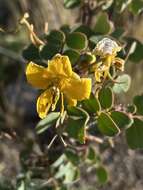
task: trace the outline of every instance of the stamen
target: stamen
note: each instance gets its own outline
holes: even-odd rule
[[[53,86],[51,90],[52,90],[53,97],[52,104],[52,108],[51,106],[52,111],[54,111],[56,107],[56,105],[58,101],[60,96],[60,92],[59,89],[54,86]]]
[[[27,13],[25,13],[23,17],[20,21],[20,24],[26,25],[27,29],[28,27],[30,38],[31,40],[34,45],[39,47],[40,45],[44,45],[44,42],[38,38],[39,37],[35,34],[33,25],[28,22],[27,19],[28,17],[29,19],[29,14]]]
[[[61,95],[61,112],[60,110],[62,116],[64,113],[64,97],[62,92]]]

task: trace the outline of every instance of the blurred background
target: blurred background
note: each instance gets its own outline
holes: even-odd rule
[[[63,6],[63,0],[31,0],[33,1],[25,0],[0,0],[0,28],[4,29],[7,33],[1,32],[0,35],[0,127],[1,131],[0,138],[0,184],[4,181],[9,181],[14,184],[16,176],[18,175],[21,170],[21,166],[19,158],[20,152],[24,150],[24,144],[28,142],[33,143],[34,141],[34,151],[40,153],[40,149],[37,142],[38,140],[33,129],[38,121],[35,104],[37,95],[37,91],[35,90],[26,83],[26,79],[24,73],[26,62],[21,55],[23,48],[30,43],[26,30],[22,29],[19,25],[19,20],[26,11],[30,14],[31,23],[33,23],[38,34],[42,33],[44,29],[44,23],[48,22],[49,29],[58,29],[61,25],[66,24],[72,26],[77,22],[79,22],[79,13],[78,9],[67,10]],[[143,190],[143,151],[133,151],[129,149],[124,141],[123,135],[115,139],[115,146],[104,151],[102,151],[103,161],[108,169],[111,181],[107,185],[98,187],[99,190]],[[143,79],[143,64],[132,64],[131,62],[127,62],[125,68],[125,72],[131,75],[132,79],[132,84],[130,89],[127,94],[120,96],[122,103],[130,103],[135,95],[143,93],[143,87],[142,83]],[[123,25],[127,33],[143,42],[143,14],[133,17],[125,10],[119,19],[116,24]],[[91,190],[95,190],[94,185],[96,182],[94,175],[94,171],[88,175],[83,167],[82,178],[73,189]],[[96,16],[94,17],[92,25],[96,20]],[[0,190],[4,190],[4,187],[0,187]],[[17,136],[15,133],[15,128],[18,134]]]

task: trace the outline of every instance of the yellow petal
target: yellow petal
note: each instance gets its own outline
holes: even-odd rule
[[[52,60],[48,62],[48,71],[53,75],[57,77],[70,77],[72,74],[72,69],[70,61],[68,57],[69,56],[63,56],[59,54],[57,54]]]
[[[72,72],[71,78],[75,79],[80,80],[80,76],[74,72]]]
[[[63,89],[62,89],[64,94],[68,97],[68,98],[77,100],[81,100],[89,98],[91,91],[91,79],[85,78],[83,78],[78,80],[74,79],[69,80],[67,84],[66,83]]]
[[[32,62],[30,62],[27,67],[26,70],[26,76],[29,83],[33,86],[40,89],[44,89],[48,87],[50,80],[49,81],[50,77],[50,76],[47,71],[46,68],[45,68],[42,66],[40,66]]]
[[[68,98],[69,97],[66,97],[68,105],[71,106],[76,106],[77,104],[77,100]]]
[[[101,80],[103,76],[103,72],[96,70],[95,73],[95,79],[97,82],[101,82]]]
[[[49,90],[47,90],[40,95],[37,101],[37,110],[39,117],[43,119],[44,118],[45,118],[49,110],[52,105],[53,95],[51,91],[52,90],[47,89]]]

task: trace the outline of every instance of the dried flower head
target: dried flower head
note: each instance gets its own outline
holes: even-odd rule
[[[95,53],[100,56],[104,56],[103,57],[107,55],[117,55],[115,54],[121,50],[121,46],[118,45],[115,41],[110,39],[111,38],[103,38],[102,40],[98,42],[95,49]]]

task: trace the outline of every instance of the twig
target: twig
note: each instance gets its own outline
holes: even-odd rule
[[[93,141],[97,143],[102,144],[103,142],[103,140],[101,138],[90,135],[87,135],[86,138],[86,140],[91,141]]]
[[[48,146],[48,149],[52,148],[51,147],[58,135],[55,135]]]
[[[60,136],[60,140],[61,140],[65,148],[66,146],[67,148],[67,145],[65,141],[62,136]]]
[[[23,57],[14,52],[8,49],[1,46],[0,47],[0,54],[1,54],[10,58],[14,60],[19,61],[23,63],[25,63],[24,59],[22,58]]]

